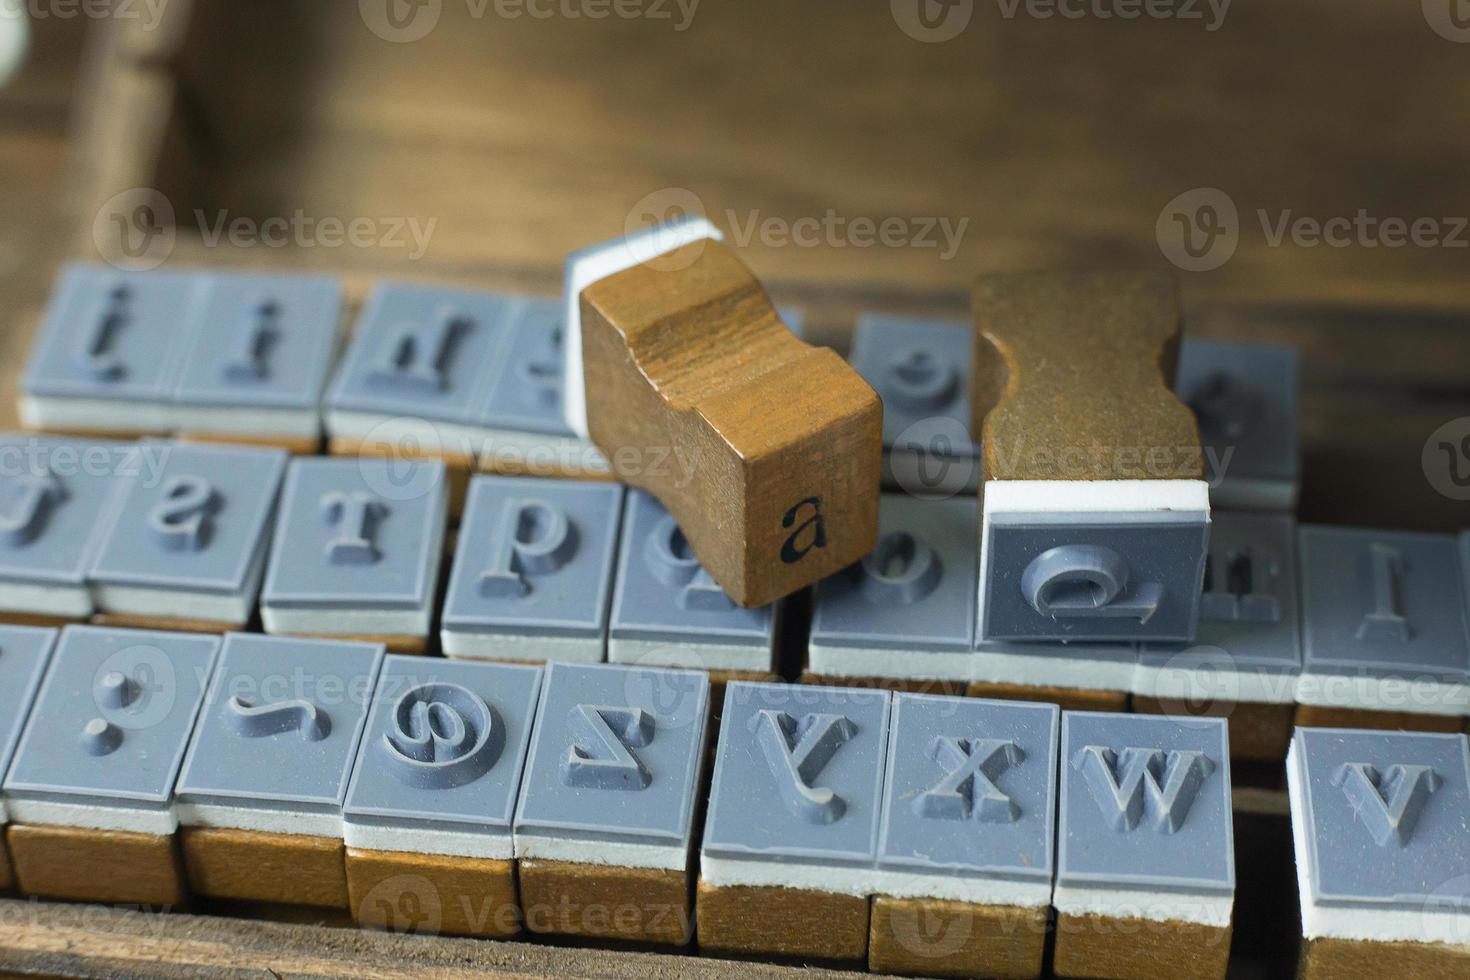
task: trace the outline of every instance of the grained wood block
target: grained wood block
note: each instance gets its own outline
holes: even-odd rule
[[[856,677],[826,675],[804,671],[799,679],[800,683],[809,685],[886,690],[941,696],[964,696],[967,688],[966,681],[905,678]]]
[[[1439,733],[1456,733],[1462,731],[1467,719],[1455,716],[1308,705],[1297,705],[1295,711],[1295,726],[1300,727],[1369,729],[1374,730],[1400,730]]]
[[[337,634],[315,633],[291,633],[289,634],[272,634],[295,636],[304,638],[375,644],[383,644],[388,652],[409,655],[421,655],[427,651],[428,641],[427,636],[390,634]]]
[[[519,933],[521,920],[518,904],[514,861],[347,848],[346,871],[352,915],[359,925],[390,931],[505,939]]]
[[[350,906],[344,860],[344,845],[340,839],[217,828],[183,828],[179,834],[190,888],[197,893],[211,897],[347,909]]]
[[[105,831],[66,827],[16,824],[6,830],[17,887],[23,894],[40,897],[103,903],[177,907],[185,902],[187,895],[174,837],[116,831]]]
[[[0,833],[0,892],[7,892],[14,888],[15,880],[8,847],[3,833]]]
[[[936,899],[906,899],[876,895],[873,899],[869,948],[869,969],[875,972],[930,977],[985,977],[1020,980],[1041,976],[1049,913],[1047,909],[984,906]]]
[[[1231,758],[1276,762],[1284,761],[1293,729],[1297,706],[1289,704],[1238,702],[1234,704],[1211,706],[1202,712],[1203,716],[1228,718]],[[1134,693],[1132,697],[1133,710],[1138,713],[1157,714],[1171,714],[1170,710],[1155,697]]]
[[[294,455],[318,455],[322,447],[322,438],[303,436],[227,434],[203,432],[190,432],[185,430],[176,434],[175,439],[180,442],[251,446],[282,449]]]
[[[1128,710],[1129,695],[1123,692],[1090,690],[1061,687],[1049,687],[983,682],[971,682],[965,692],[969,697],[1024,701],[1055,704],[1068,711],[1123,712]]]
[[[122,613],[96,613],[90,618],[91,625],[135,629],[203,633],[220,633],[243,630],[246,624],[210,620]]]
[[[783,325],[758,281],[731,251],[715,241],[701,241],[595,282],[581,293],[583,360],[589,432],[623,481],[652,492],[674,516],[700,563],[735,601],[746,608],[766,605],[849,565],[871,551],[876,535],[881,453],[881,403],[871,388],[834,351],[805,344]]]
[[[1226,974],[1233,930],[1177,921],[1162,922],[1138,919],[1116,919],[1092,915],[1060,914],[1057,919],[1053,970],[1058,976],[1098,978],[1102,980],[1176,980],[1180,978],[1223,978]]]
[[[661,869],[635,868],[540,860],[522,860],[519,864],[520,893],[525,927],[532,932],[683,946],[693,937],[693,923],[688,872]]]
[[[1360,942],[1341,939],[1321,938],[1302,942],[1296,980],[1355,980],[1368,976],[1386,980],[1450,980],[1470,975],[1470,946],[1400,942]]]
[[[1050,274],[1034,273],[983,277],[976,286],[974,304],[976,332],[972,395],[972,432],[982,433],[985,480],[1074,480],[1201,479],[1204,473],[1198,426],[1192,411],[1171,391],[1181,332],[1175,288],[1166,276],[1143,273]]]
[[[867,960],[870,913],[870,901],[866,898],[771,886],[712,886],[700,881],[697,893],[698,944],[702,950],[733,954],[784,957],[835,964],[858,964]]]

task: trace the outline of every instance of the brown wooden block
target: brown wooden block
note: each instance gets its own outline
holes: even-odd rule
[[[295,636],[308,639],[318,639],[360,643],[383,644],[388,652],[411,655],[424,655],[428,648],[428,637],[416,635],[382,634],[340,634],[318,633],[281,633],[271,635]]]
[[[1057,976],[1098,978],[1102,980],[1176,980],[1180,978],[1224,978],[1229,959],[1233,929],[1182,922],[1111,918],[1093,915],[1058,914],[1053,969]]]
[[[1041,975],[1048,925],[1048,909],[988,906],[934,899],[907,899],[876,895],[872,900],[868,966],[873,972],[930,977],[979,977],[1025,980]]]
[[[1457,733],[1463,730],[1465,719],[1457,716],[1438,715],[1364,709],[1328,707],[1311,705],[1297,705],[1295,713],[1296,727],[1345,728],[1379,730],[1400,730],[1439,733]]]
[[[194,892],[210,897],[349,909],[343,842],[339,839],[232,829],[182,828],[180,838],[189,885]]]
[[[534,450],[528,451],[518,448],[514,453],[489,451],[482,454],[477,462],[476,468],[478,472],[507,476],[525,476],[541,478],[583,480],[594,482],[609,482],[615,479],[614,474],[605,466],[592,465],[593,461],[574,454],[569,456],[561,452],[548,452],[538,456]]]
[[[1202,479],[1204,470],[1197,422],[1191,410],[1171,391],[1180,338],[1180,317],[1174,285],[1166,276],[1146,273],[1028,274],[985,276],[976,285],[974,300],[976,334],[972,392],[972,432],[982,433],[985,480],[1071,480]]]
[[[669,945],[686,945],[694,935],[688,872],[683,871],[523,859],[519,863],[519,881],[524,923],[530,932]]]
[[[652,492],[672,512],[697,558],[733,600],[745,607],[763,606],[850,565],[871,551],[876,537],[881,451],[881,404],[875,392],[832,350],[807,346],[783,325],[759,283],[733,252],[714,241],[702,241],[595,282],[581,293],[582,347],[589,432],[623,481]]]
[[[1128,710],[1129,695],[1123,692],[1086,690],[1073,688],[1036,686],[983,682],[971,682],[966,689],[966,696],[972,697],[1056,704],[1064,710],[1106,712],[1124,712]]]
[[[506,939],[521,931],[514,861],[347,848],[346,873],[353,918],[362,926],[390,931]]]
[[[247,624],[243,623],[121,613],[96,613],[91,618],[91,624],[98,626],[167,631],[202,633],[219,633],[243,630]]]
[[[452,519],[460,517],[466,499],[470,474],[478,467],[475,458],[461,453],[413,452],[410,447],[376,440],[362,440],[333,436],[328,441],[329,454],[336,456],[359,456],[398,457],[424,459],[441,459],[445,464],[447,512]]]
[[[870,907],[868,898],[770,886],[712,886],[700,881],[697,893],[698,946],[705,951],[736,954],[797,958],[801,960],[850,965],[867,962]]]
[[[174,837],[119,831],[107,831],[55,826],[14,824],[6,832],[17,887],[23,894],[40,897],[101,903],[177,907],[185,902],[187,895]]]
[[[965,696],[968,685],[965,681],[943,680],[927,680],[911,678],[851,677],[819,674],[806,671],[799,677],[799,683],[812,685],[899,691],[909,693],[949,696]]]
[[[1456,980],[1470,975],[1470,946],[1405,942],[1362,942],[1342,939],[1321,938],[1302,942],[1296,980],[1356,980],[1369,976],[1383,980]]]
[[[0,832],[0,892],[7,892],[13,889],[15,885],[15,881],[12,864],[10,859],[8,846],[5,841],[5,835]]]
[[[1201,716],[1228,718],[1231,758],[1276,762],[1284,760],[1294,726],[1297,708],[1294,704],[1278,704],[1239,702],[1231,704],[1211,704],[1197,714]],[[1138,713],[1172,715],[1177,709],[1163,704],[1155,697],[1134,693],[1132,697],[1133,710]]]
[[[307,436],[263,435],[248,435],[182,431],[174,437],[180,442],[186,442],[282,449],[294,455],[318,455],[322,447],[322,438]]]
[[[46,628],[59,628],[72,623],[80,622],[83,620],[19,612],[0,611],[0,624]]]

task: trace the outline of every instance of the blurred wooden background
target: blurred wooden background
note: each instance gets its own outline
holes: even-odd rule
[[[858,247],[846,238],[808,248],[755,236],[741,251],[780,301],[807,307],[821,336],[839,339],[857,309],[963,313],[968,284],[978,271],[1028,267],[1160,267],[1177,273],[1196,334],[1282,341],[1305,352],[1306,519],[1444,529],[1467,523],[1464,506],[1433,491],[1419,463],[1426,438],[1445,420],[1470,414],[1470,230],[1457,247],[1273,246],[1259,217],[1437,219],[1445,232],[1470,213],[1469,45],[1439,36],[1418,4],[1389,0],[1236,1],[1217,25],[1207,3],[1192,5],[1204,19],[1038,19],[1002,0],[969,3],[969,26],[947,43],[919,42],[899,27],[908,0],[700,0],[681,31],[691,0],[645,0],[668,18],[504,17],[503,10],[595,9],[584,1],[450,0],[314,3],[303,0],[167,0],[157,24],[147,4],[130,3],[132,17],[43,19],[27,70],[0,98],[1,260],[7,295],[3,354],[9,386],[59,259],[107,248],[108,219],[146,187],[169,203],[179,228],[169,261],[343,271],[358,290],[373,277],[393,276],[555,292],[567,250],[618,233],[645,213],[692,199],[736,236],[753,221],[816,219],[967,223],[958,248]],[[335,247],[211,245],[200,225],[298,216],[433,226],[422,257],[393,244]],[[1197,187],[1223,190],[1239,212],[1235,255],[1213,271],[1181,272],[1163,254],[1155,228],[1167,204]],[[385,40],[388,3],[407,15],[409,41]]]

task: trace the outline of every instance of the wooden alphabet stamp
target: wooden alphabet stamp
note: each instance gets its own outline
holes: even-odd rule
[[[808,346],[785,327],[756,278],[732,252],[711,237],[700,237],[662,253],[656,243],[686,240],[655,228],[641,237],[621,239],[578,253],[569,260],[568,289],[579,291],[577,344],[569,344],[569,387],[582,380],[586,412],[568,396],[569,423],[589,433],[622,481],[652,492],[673,514],[699,560],[732,599],[746,608],[766,605],[853,563],[871,550],[876,534],[881,458],[881,402],[872,389],[834,351]]]

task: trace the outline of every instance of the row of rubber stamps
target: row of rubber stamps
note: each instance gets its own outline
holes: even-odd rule
[[[279,449],[154,441],[130,443],[17,435],[0,438],[0,613],[14,621],[96,621],[109,625],[224,631],[260,622],[267,633],[371,640],[403,653],[438,648],[451,657],[539,662],[611,662],[711,670],[750,678],[777,670],[790,602],[746,610],[734,604],[693,556],[676,522],[651,495],[608,483],[476,475],[457,527],[448,515],[446,466],[439,460],[291,456]],[[985,575],[974,502],[890,494],[880,500],[878,546],[866,559],[815,587],[803,669],[816,679],[845,684],[865,682],[1051,701],[1074,707],[1157,710],[1205,701],[1234,712],[1237,751],[1254,757],[1282,759],[1292,723],[1457,729],[1470,711],[1470,537],[1296,525],[1288,515],[1216,511],[1213,516],[1193,642],[1003,641],[984,639],[986,617],[1024,613],[1022,569]]]
[[[609,460],[569,428],[565,419],[563,307],[555,300],[392,283],[378,285],[360,311],[342,352],[345,305],[340,284],[331,278],[200,271],[125,273],[107,267],[74,265],[61,275],[22,385],[21,412],[29,427],[47,430],[246,439],[314,452],[324,433],[338,453],[411,444],[424,453],[489,471],[571,476],[608,475],[610,466],[675,466],[678,460]],[[864,315],[855,323],[850,364],[884,399],[885,483],[909,491],[974,493],[980,480],[979,448],[970,413],[972,327],[961,321]],[[1190,339],[1182,345],[1175,389],[1197,415],[1213,501],[1225,508],[1292,510],[1298,483],[1296,356],[1286,348]],[[783,310],[787,324],[801,333],[801,315]]]
[[[177,908],[190,897],[348,909],[366,926],[493,938],[529,931],[831,962],[866,962],[876,970],[939,976],[1039,976],[1048,942],[1056,973],[1071,976],[1224,976],[1236,893],[1227,721],[1059,710],[1055,705],[808,685],[730,682],[716,700],[705,672],[599,664],[508,665],[386,655],[380,645],[242,634],[212,635],[70,626],[61,631],[0,627],[0,766],[7,848],[0,875],[26,895]],[[1287,767],[1308,959],[1348,942],[1361,964],[1411,951],[1427,966],[1465,942],[1470,871],[1470,756],[1465,735],[1297,729]]]

